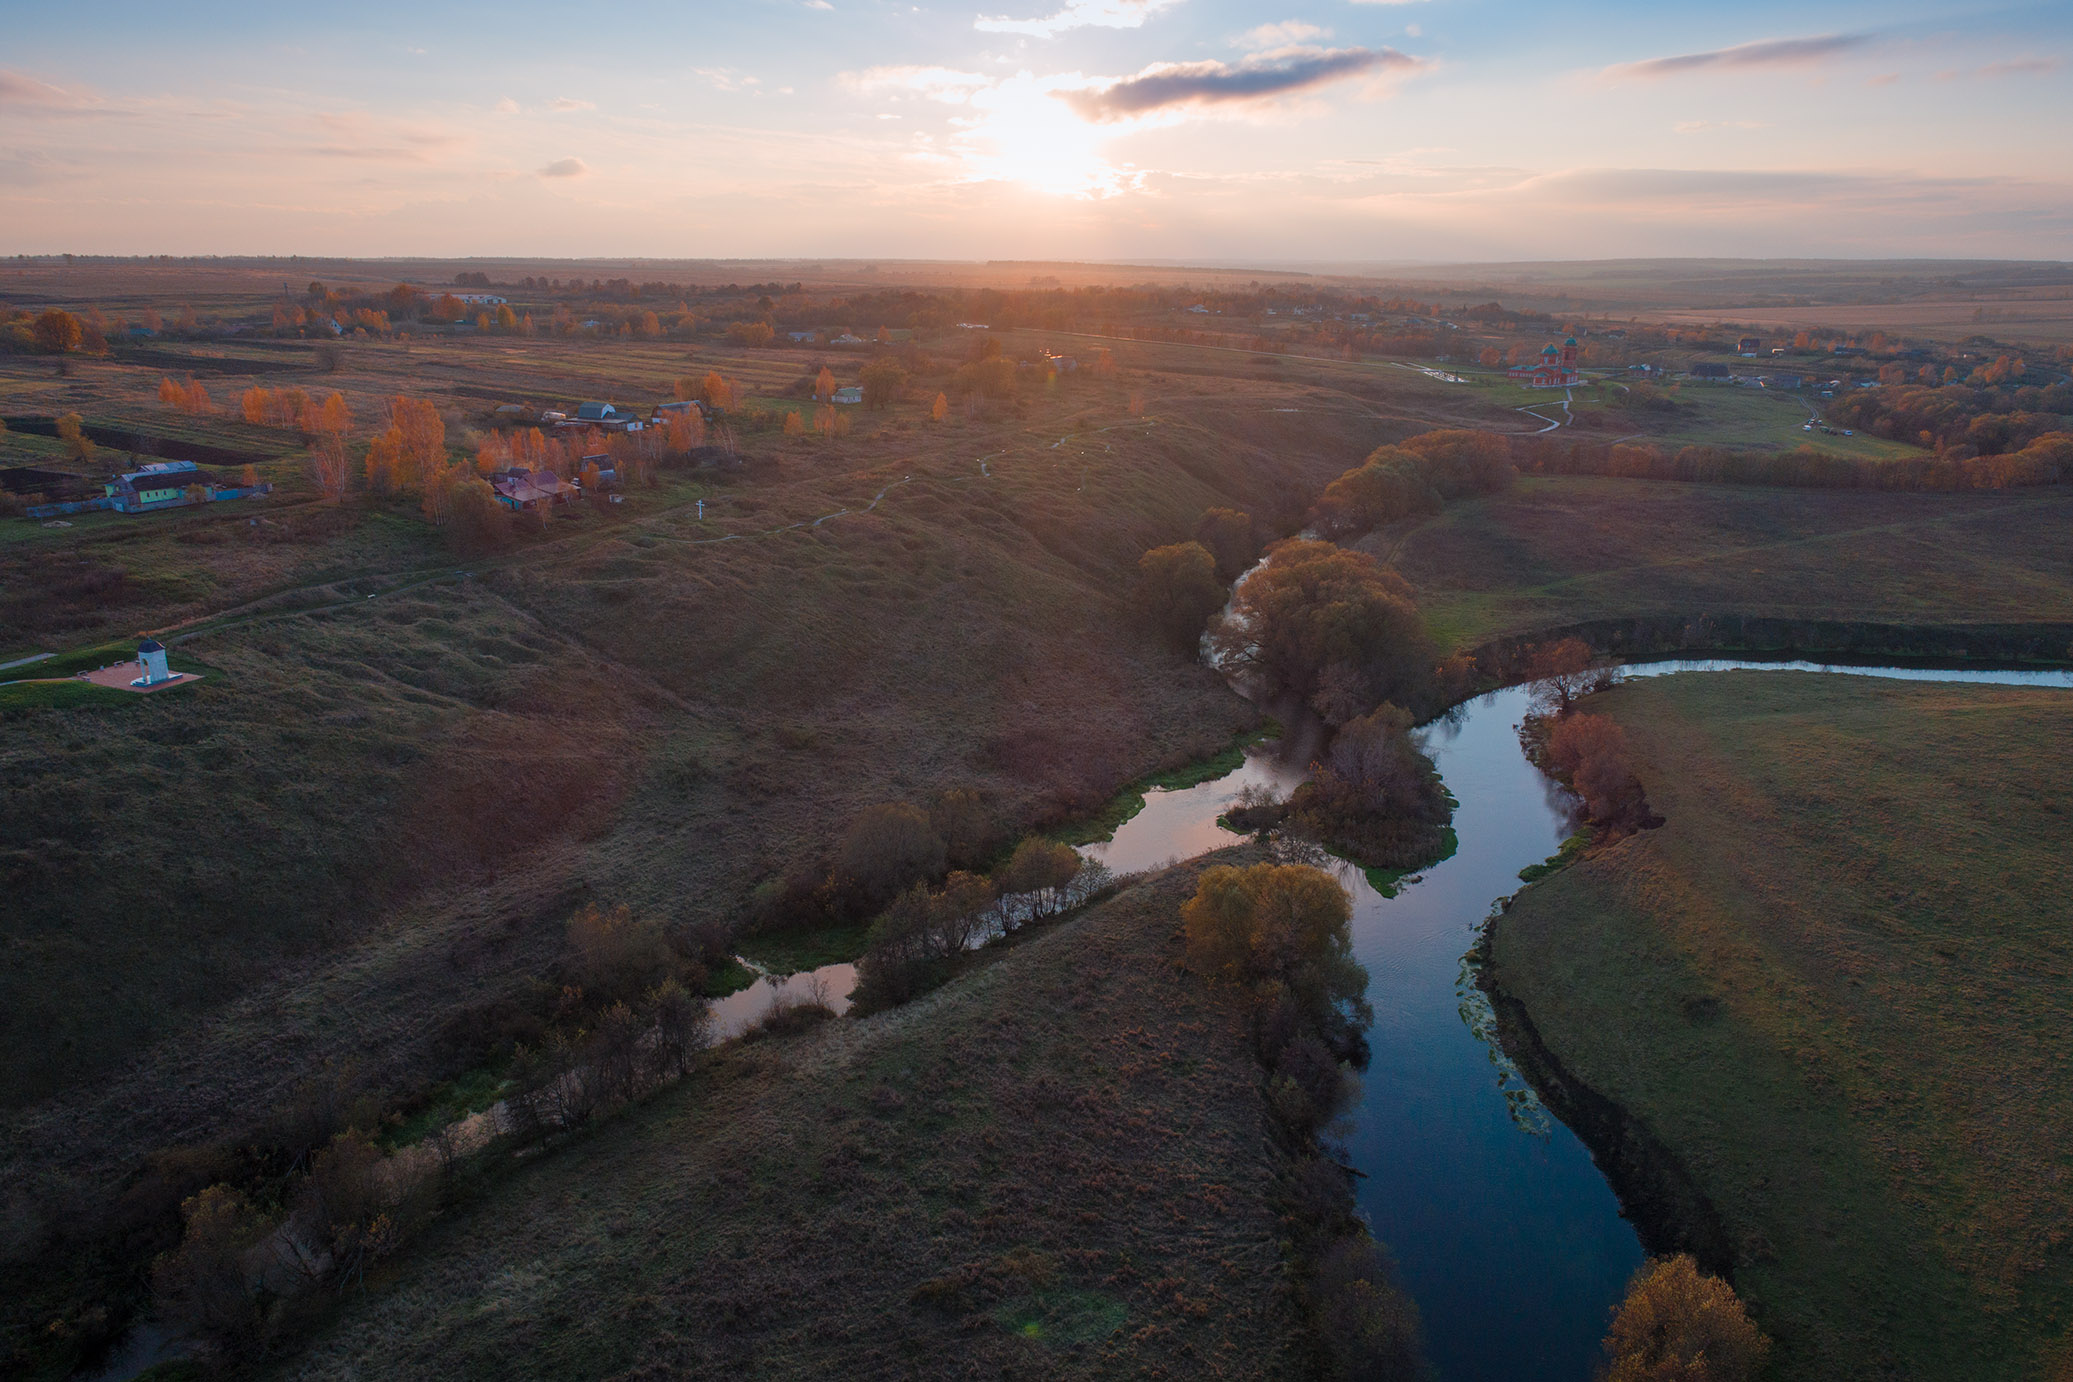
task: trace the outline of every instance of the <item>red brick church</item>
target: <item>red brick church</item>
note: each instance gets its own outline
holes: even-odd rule
[[[1558,347],[1552,344],[1546,346],[1536,361],[1511,367],[1508,371],[1508,378],[1531,387],[1567,387],[1581,384],[1581,378],[1577,368],[1579,345],[1572,335]]]

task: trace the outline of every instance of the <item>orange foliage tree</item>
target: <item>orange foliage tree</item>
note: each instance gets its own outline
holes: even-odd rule
[[[1727,1283],[1700,1273],[1691,1255],[1651,1261],[1636,1274],[1603,1342],[1607,1357],[1606,1382],[1750,1382],[1760,1374],[1769,1351],[1769,1341],[1748,1317],[1744,1306]]]

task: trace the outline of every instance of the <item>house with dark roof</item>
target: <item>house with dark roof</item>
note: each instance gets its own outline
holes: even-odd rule
[[[216,497],[216,478],[189,460],[149,464],[136,471],[123,474],[103,485],[111,507],[120,512],[135,513],[192,502],[212,502]]]
[[[551,471],[531,471],[517,469],[504,471],[490,477],[491,487],[498,501],[514,511],[531,510],[569,502],[579,491]]]

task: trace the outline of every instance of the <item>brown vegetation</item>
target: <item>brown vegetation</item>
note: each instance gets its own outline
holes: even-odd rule
[[[1689,1254],[1651,1261],[1636,1273],[1603,1341],[1607,1358],[1603,1382],[1752,1382],[1762,1373],[1770,1343],[1749,1319],[1741,1302],[1727,1282],[1701,1274]]]
[[[1339,854],[1369,868],[1410,869],[1432,861],[1445,847],[1444,832],[1452,810],[1435,770],[1411,740],[1412,716],[1400,707],[1387,703],[1342,724],[1328,749],[1287,803],[1289,823]]]

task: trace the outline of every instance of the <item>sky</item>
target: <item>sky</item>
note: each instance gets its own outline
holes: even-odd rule
[[[1292,263],[1584,259],[1633,256],[2073,257],[2073,5],[1743,0],[1730,4],[1444,0],[1317,0],[1269,7],[1214,0],[772,0],[564,5],[381,0],[342,6],[6,1],[0,40],[0,253],[936,258]]]

